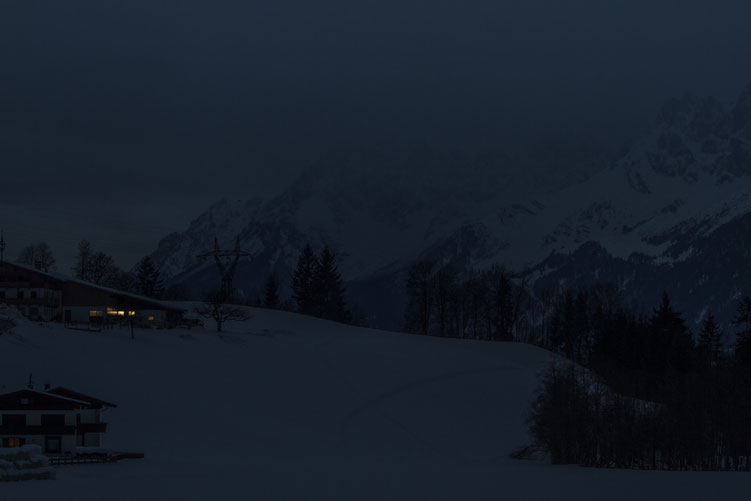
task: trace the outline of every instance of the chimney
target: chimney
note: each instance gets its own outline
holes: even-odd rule
[[[30,372],[28,382],[28,389],[34,389],[34,385],[33,376]]]

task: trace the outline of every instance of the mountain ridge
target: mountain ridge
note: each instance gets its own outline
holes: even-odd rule
[[[639,255],[642,263],[657,270],[695,259],[695,243],[701,242],[703,260],[712,258],[705,238],[751,211],[751,84],[729,108],[713,98],[687,96],[668,100],[657,113],[653,130],[634,143],[629,150],[613,162],[606,162],[583,178],[574,176],[565,183],[540,182],[543,171],[517,169],[515,178],[505,163],[519,161],[508,155],[475,156],[443,155],[422,146],[393,155],[375,152],[350,152],[333,155],[311,166],[282,193],[265,200],[217,203],[192,223],[188,231],[166,237],[152,256],[170,281],[187,283],[195,296],[216,281],[213,263],[202,263],[194,256],[211,247],[215,235],[222,245],[230,245],[238,234],[243,247],[255,255],[252,261],[240,264],[236,283],[243,298],[252,299],[269,273],[275,273],[283,284],[282,294],[289,294],[288,283],[300,249],[307,241],[318,247],[329,245],[339,252],[342,275],[357,289],[373,289],[366,295],[351,298],[362,310],[388,290],[395,309],[405,269],[416,260],[451,262],[461,272],[501,263],[512,271],[536,270],[542,283],[551,283],[540,270],[552,270],[550,257],[556,255],[576,255],[579,248],[594,241],[612,257],[628,264],[630,256]],[[394,327],[402,312],[398,311],[383,326]],[[688,316],[699,319],[701,313],[691,310]],[[696,303],[678,298],[677,305]]]

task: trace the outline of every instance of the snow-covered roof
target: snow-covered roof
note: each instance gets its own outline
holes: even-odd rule
[[[5,261],[4,263],[21,269],[42,275],[60,281],[77,284],[93,288],[116,295],[152,304],[162,309],[166,309],[178,311],[186,311],[169,303],[144,296],[103,286],[90,282],[82,280],[59,273],[40,270],[32,266],[18,263]]]
[[[46,391],[42,391],[29,388],[26,388],[16,391],[0,395],[0,410],[20,410],[24,409],[33,410],[71,409],[90,408],[100,408],[104,405],[97,401],[89,401],[56,394]]]

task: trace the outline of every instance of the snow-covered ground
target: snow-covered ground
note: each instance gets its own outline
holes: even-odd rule
[[[105,445],[117,450],[144,452],[147,458],[111,464],[59,467],[56,480],[0,484],[0,500],[45,499],[71,500],[314,499],[336,500],[387,499],[433,500],[518,499],[709,499],[746,492],[751,476],[742,474],[621,471],[552,466],[543,461],[514,461],[507,455],[529,441],[525,423],[526,408],[552,355],[528,345],[437,339],[356,328],[281,312],[252,309],[252,320],[232,324],[222,337],[208,329],[161,331],[137,330],[133,341],[125,329],[94,333],[66,330],[59,326],[21,322],[13,333],[0,336],[0,384],[5,392],[23,387],[30,372],[38,384],[52,382],[117,403],[119,407],[104,414],[110,425]]]

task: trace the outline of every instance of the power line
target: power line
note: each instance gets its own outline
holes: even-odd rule
[[[232,250],[222,250],[219,245],[218,240],[215,236],[215,241],[214,250],[196,256],[202,259],[213,257],[216,263],[221,279],[221,287],[220,291],[223,301],[229,300],[232,295],[232,283],[239,260],[243,257],[251,257],[253,255],[240,249],[240,238],[238,234],[235,240],[235,248]]]

